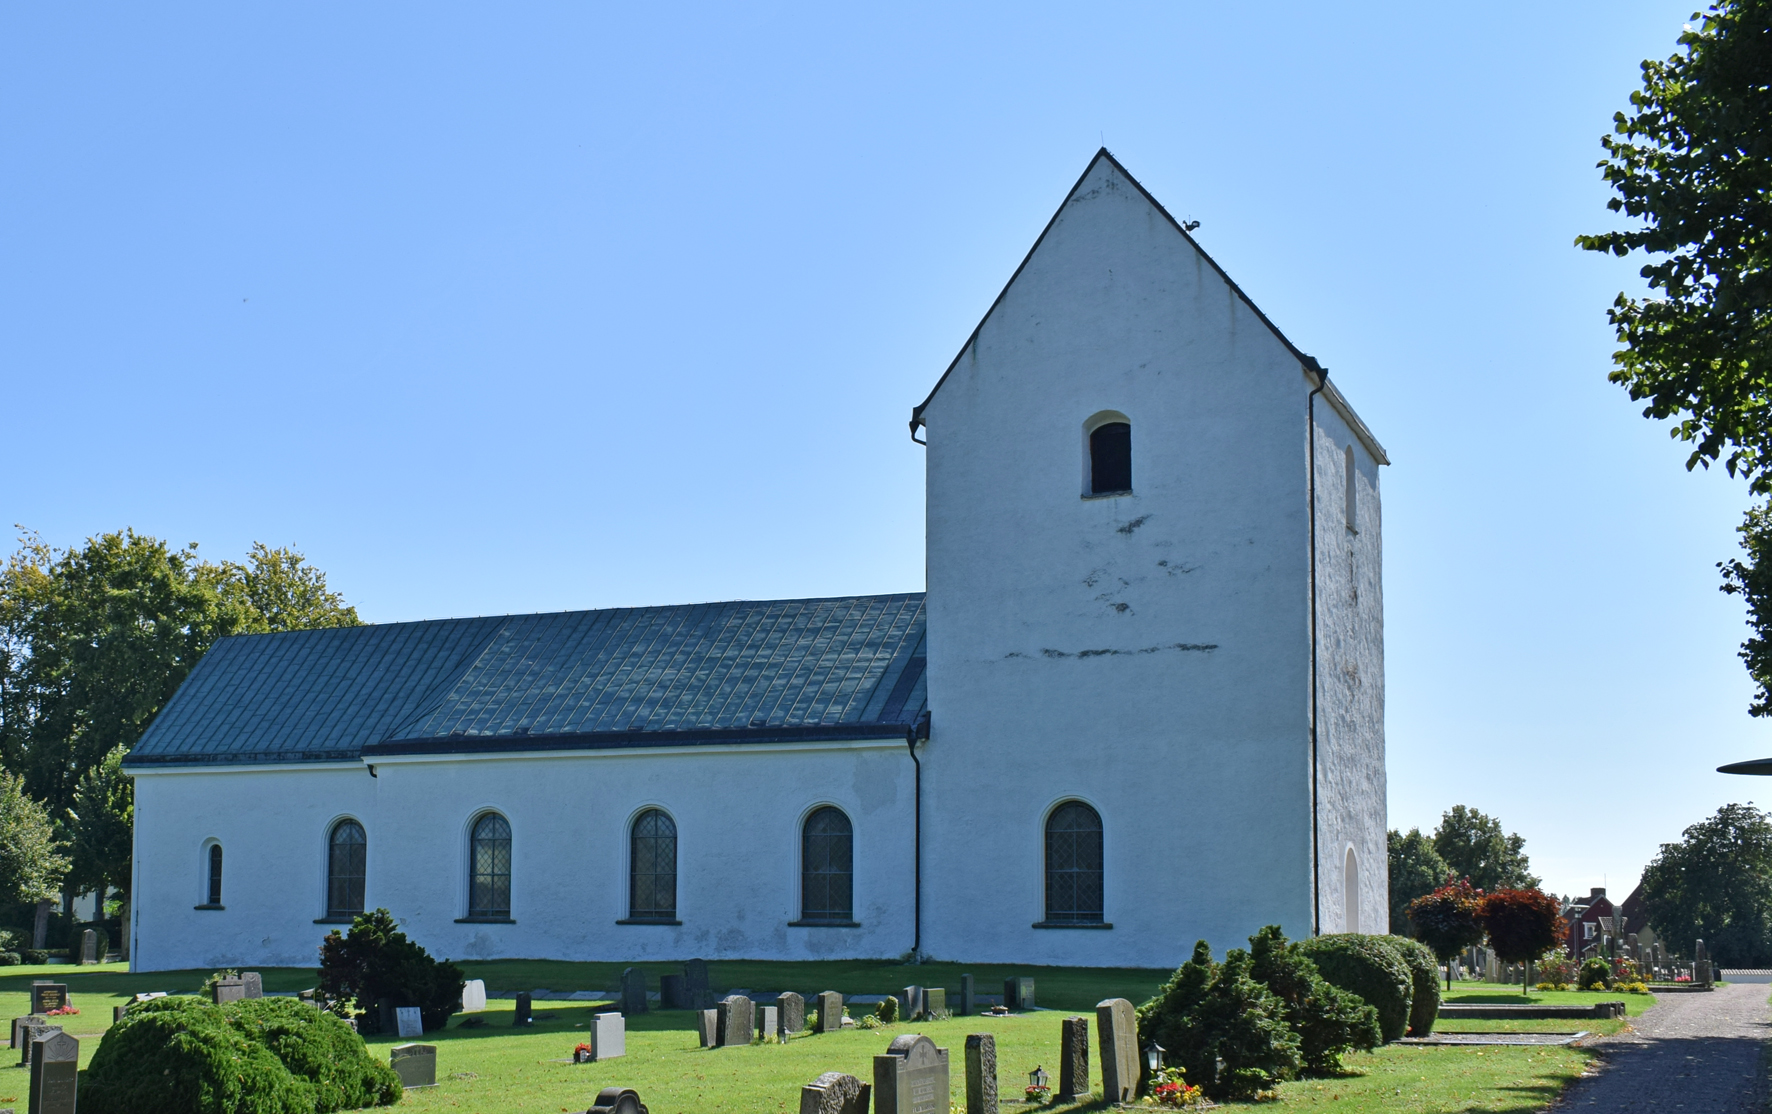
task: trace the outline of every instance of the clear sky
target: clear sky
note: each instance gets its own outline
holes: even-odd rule
[[[922,458],[904,425],[1098,146],[1105,142],[1296,343],[1320,358],[1393,457],[1384,480],[1390,824],[1431,827],[1454,802],[1482,808],[1519,832],[1551,889],[1627,891],[1659,843],[1762,783],[1712,773],[1719,762],[1772,755],[1772,732],[1748,717],[1741,605],[1716,590],[1747,495],[1721,473],[1686,474],[1683,450],[1605,378],[1614,344],[1603,311],[1640,265],[1575,251],[1572,236],[1608,225],[1597,140],[1637,83],[1640,60],[1670,53],[1692,0],[1378,8],[1313,4],[847,5],[8,5],[0,15],[0,373],[6,468],[0,512],[61,546],[122,525],[235,558],[255,540],[301,547],[368,620],[922,589]],[[1179,768],[1168,801],[1196,791]]]

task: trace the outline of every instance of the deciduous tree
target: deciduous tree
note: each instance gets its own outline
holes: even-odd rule
[[[1438,959],[1445,964],[1448,990],[1451,982],[1450,960],[1464,949],[1482,942],[1485,933],[1479,911],[1484,892],[1473,886],[1468,878],[1451,879],[1431,893],[1410,903],[1407,913],[1417,938],[1433,951]]]
[[[1433,837],[1434,849],[1446,864],[1451,874],[1468,879],[1472,885],[1481,890],[1535,887],[1540,880],[1529,873],[1529,861],[1523,850],[1524,837],[1505,832],[1497,820],[1465,805],[1455,805],[1445,813]]]
[[[1533,963],[1557,945],[1561,906],[1556,899],[1536,888],[1500,890],[1487,894],[1480,903],[1479,916],[1492,948],[1499,959],[1507,963]],[[1522,980],[1522,994],[1528,991],[1530,978]]]
[[[1772,967],[1772,817],[1747,804],[1728,804],[1712,817],[1686,828],[1681,842],[1665,844],[1645,869],[1641,881],[1647,919],[1657,934],[1678,952],[1689,954],[1695,940],[1704,939],[1712,960],[1733,967],[1756,968]]]
[[[1432,841],[1417,828],[1412,828],[1406,835],[1392,829],[1387,835],[1390,920],[1390,933],[1403,936],[1411,935],[1407,912],[1409,902],[1434,891],[1453,871],[1434,848]]]

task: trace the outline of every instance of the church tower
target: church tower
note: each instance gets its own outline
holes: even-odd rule
[[[1290,935],[1387,929],[1381,552],[1378,471],[1386,455],[1316,362],[1290,342],[1105,149],[1098,153],[926,401],[913,412],[912,433],[927,439],[928,691],[931,736],[923,746],[923,949],[935,957],[1038,964],[1174,966],[1202,936],[1221,950],[1276,922]]]

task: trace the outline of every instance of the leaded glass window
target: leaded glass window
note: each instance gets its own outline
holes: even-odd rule
[[[806,820],[803,829],[802,864],[802,921],[853,921],[853,838],[851,822],[843,812],[833,807],[824,807],[813,812]]]
[[[1072,800],[1055,809],[1047,821],[1045,843],[1046,923],[1098,923],[1103,921],[1103,857],[1102,824],[1098,813],[1088,805]]]
[[[345,819],[333,826],[329,842],[327,904],[326,916],[330,918],[352,917],[364,911],[366,874],[366,835],[361,825],[354,820]]]
[[[218,906],[222,904],[222,876],[223,850],[219,844],[212,844],[209,849],[208,866],[207,905]]]
[[[471,867],[469,917],[506,918],[510,916],[511,862],[511,834],[509,825],[504,817],[496,813],[487,813],[474,823],[471,842]]]
[[[648,809],[635,820],[631,834],[630,897],[630,917],[634,919],[676,919],[676,881],[677,831],[673,820],[660,809]]]

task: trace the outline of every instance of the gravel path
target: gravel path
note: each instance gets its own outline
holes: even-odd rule
[[[1656,1005],[1631,1022],[1631,1029],[1591,1044],[1602,1057],[1595,1074],[1576,1082],[1552,1110],[1569,1114],[1589,1110],[1620,1114],[1665,1114],[1676,1109],[1705,1114],[1761,1114],[1768,1094],[1762,1056],[1764,1043],[1772,1033],[1771,985],[1743,983],[1726,986],[1710,993],[1663,994]]]

